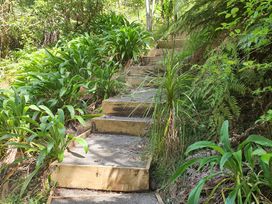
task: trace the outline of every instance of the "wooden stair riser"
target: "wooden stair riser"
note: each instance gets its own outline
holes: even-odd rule
[[[155,88],[158,87],[157,82],[157,78],[155,77],[148,76],[144,77],[136,76],[127,76],[126,79],[126,84],[130,87],[136,88],[141,87]]]
[[[57,165],[51,179],[58,184],[58,187],[66,188],[87,189],[108,191],[127,192],[131,192],[144,191],[149,190],[149,169],[137,168],[123,168],[119,167],[99,166],[88,166],[66,165]]]
[[[98,133],[103,133],[120,134],[127,135],[140,136],[144,136],[146,135],[151,124],[151,120],[145,119],[136,119],[132,120],[124,118],[125,119],[116,118],[118,119],[111,119],[103,117],[99,118],[97,118],[93,119],[92,124],[92,131]]]
[[[126,75],[129,76],[156,76],[161,75],[165,72],[165,68],[164,70],[163,66],[132,66],[126,70]]]
[[[157,43],[157,47],[161,49],[167,49],[178,48],[182,48],[184,44],[185,40],[181,39],[177,39],[175,40],[159,40]]]
[[[141,66],[155,66],[162,65],[163,63],[163,58],[162,56],[148,57],[144,56],[146,57],[142,57],[140,63]]]
[[[154,110],[154,104],[152,103],[142,102],[144,103],[138,102],[129,102],[107,101],[103,101],[102,105],[103,113],[103,114],[108,115],[117,116],[136,117],[146,117],[151,116]]]

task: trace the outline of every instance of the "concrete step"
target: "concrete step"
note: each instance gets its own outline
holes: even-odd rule
[[[183,39],[177,39],[173,40],[159,40],[157,43],[157,47],[163,49],[179,48],[182,48],[185,42],[185,40]]]
[[[101,116],[103,117],[94,118],[93,120],[92,131],[98,133],[103,133],[120,134],[138,136],[145,136],[147,133],[152,121],[150,118],[127,117],[109,116]]]
[[[134,88],[143,87],[150,87],[154,88],[158,87],[157,82],[157,77],[153,76],[126,76],[125,81],[126,79],[126,84],[130,87]]]
[[[126,77],[127,76],[155,76],[162,75],[165,71],[164,67],[161,65],[156,65],[146,66],[134,65],[136,66],[131,66],[125,70]]]
[[[86,190],[68,189],[60,188],[55,190],[54,194],[50,197],[48,204],[162,204],[162,201],[159,195],[153,192],[139,193],[128,193],[130,194],[124,193],[105,192],[97,191]]]
[[[86,155],[82,147],[76,144],[69,151],[65,152],[64,160],[60,163],[53,163],[52,165],[54,170],[52,176],[53,181],[57,182],[58,187],[65,188],[74,188],[110,191],[125,192],[133,192],[149,190],[149,173],[151,158],[143,157],[143,153],[146,148],[147,138],[122,135],[96,134],[92,134],[87,136],[86,140],[89,145],[89,151]]]
[[[103,101],[102,106],[103,112],[105,115],[120,116],[141,117],[146,117],[152,115],[154,108],[154,103],[153,103],[156,92],[156,89],[149,89],[141,90],[141,89],[132,92],[128,94],[121,96],[113,97]]]

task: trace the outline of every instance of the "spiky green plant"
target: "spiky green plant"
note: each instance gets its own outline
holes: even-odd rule
[[[182,147],[186,142],[182,136],[183,130],[185,123],[186,119],[191,119],[190,115],[193,108],[189,97],[187,94],[192,77],[189,73],[182,73],[181,66],[176,59],[173,53],[169,53],[165,59],[164,65],[166,69],[165,75],[161,78],[159,78],[160,84],[159,90],[157,95],[155,108],[153,116],[154,121],[151,133],[151,146],[153,155],[155,160],[165,159],[170,158],[179,153],[182,152]]]
[[[149,45],[149,41],[151,40],[150,34],[142,29],[139,24],[133,23],[128,26],[124,26],[119,28],[120,29],[115,29],[107,33],[107,34],[104,39],[106,43],[104,44],[108,47],[107,49],[109,53],[109,55],[113,56],[113,59],[117,62],[121,62],[121,64],[125,64],[129,59],[137,60],[139,56],[142,52],[146,51]]]

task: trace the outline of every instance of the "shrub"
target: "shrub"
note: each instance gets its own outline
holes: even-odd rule
[[[137,60],[137,59],[142,52],[145,51],[148,46],[149,41],[151,40],[150,36],[148,32],[142,30],[142,28],[138,25],[134,23],[133,23],[128,26],[123,26],[118,29],[113,30],[108,33],[107,34],[104,39],[106,44],[109,56],[113,56],[113,59],[117,62],[121,62],[119,63],[124,64],[130,59]]]
[[[92,26],[92,31],[96,34],[108,34],[106,33],[115,29],[118,29],[124,26],[129,26],[130,24],[128,20],[122,15],[117,15],[116,13],[112,12],[108,13],[110,14],[103,14],[96,17]]]
[[[21,70],[17,79],[13,85],[23,92],[29,95],[32,102],[40,105],[42,104],[49,107],[55,114],[58,108],[64,108],[68,105],[72,105],[76,109],[82,113],[81,109],[85,109],[85,101],[81,99],[84,94],[92,94],[93,98],[89,98],[92,101],[100,100],[109,97],[118,92],[118,90],[121,86],[120,82],[112,80],[114,75],[118,70],[119,66],[118,62],[115,63],[108,60],[105,50],[100,48],[102,41],[96,36],[86,34],[72,40],[66,45],[60,48],[56,48],[52,50],[45,50],[39,51],[25,57],[24,61],[20,62]],[[83,86],[86,90],[83,94],[80,90]]]
[[[1,99],[0,106],[0,145],[9,148],[16,147],[21,154],[21,160],[25,160],[30,157],[36,157],[36,165],[33,171],[28,176],[23,184],[19,195],[22,196],[33,177],[50,161],[55,160],[63,161],[62,160],[64,156],[64,151],[71,141],[75,141],[83,145],[86,152],[88,150],[88,146],[84,139],[75,137],[72,135],[66,134],[64,110],[58,109],[55,115],[49,110],[49,108],[43,105],[38,106],[34,105],[29,105],[27,102],[27,96],[19,93],[15,90],[10,94],[12,95],[7,94]],[[81,116],[73,116],[82,122]],[[14,161],[15,165],[18,161]]]

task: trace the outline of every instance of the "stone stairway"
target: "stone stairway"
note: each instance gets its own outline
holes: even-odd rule
[[[130,203],[133,204],[160,204],[163,202],[156,193],[150,191],[149,183],[151,158],[145,154],[147,147],[148,140],[147,136],[149,128],[152,123],[151,117],[153,110],[153,101],[156,91],[149,82],[164,70],[160,62],[163,58],[163,53],[162,49],[154,49],[149,56],[143,57],[141,63],[127,68],[126,73],[126,81],[128,85],[132,90],[129,94],[115,97],[105,100],[102,103],[103,116],[94,119],[89,123],[89,129],[79,137],[85,138],[89,145],[89,152],[85,154],[83,148],[76,144],[72,145],[65,153],[63,162],[52,164],[54,171],[51,177],[53,181],[57,182],[57,187],[49,198],[48,203],[57,204],[67,203],[72,204],[105,204],[111,203],[116,204]],[[145,88],[134,88],[139,86]]]

